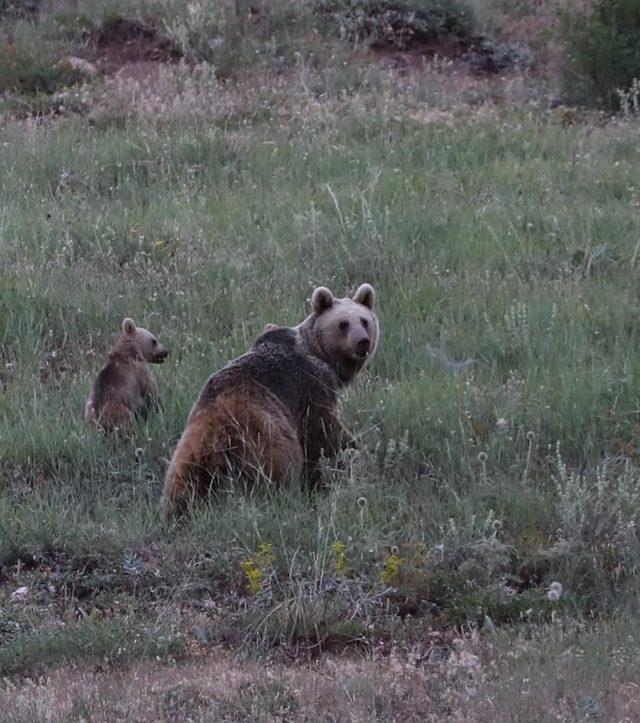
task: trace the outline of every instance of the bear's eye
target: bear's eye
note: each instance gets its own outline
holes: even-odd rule
[[[345,320],[339,323],[339,328],[341,332],[346,332],[349,328],[349,322]]]
[[[157,346],[157,340],[154,338],[152,341],[152,346]]]
[[[366,329],[368,328],[369,323],[367,319],[365,318],[361,318],[361,322],[363,327]]]

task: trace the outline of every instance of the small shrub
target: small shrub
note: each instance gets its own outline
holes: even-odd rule
[[[558,445],[556,454],[558,471],[555,481],[558,498],[557,509],[560,522],[560,530],[564,539],[592,550],[604,544],[613,543],[619,555],[633,556],[637,548],[637,528],[640,521],[640,504],[639,469],[628,459],[620,469],[611,464],[599,466],[591,476],[569,471],[560,456]]]
[[[620,108],[619,91],[627,92],[636,78],[640,77],[640,0],[600,0],[588,14],[566,14],[563,19],[563,31],[568,47],[569,64],[566,80],[567,90],[575,101],[616,110]]]
[[[640,79],[635,78],[632,83],[628,91],[619,90],[618,93],[621,111],[626,118],[640,118]]]
[[[72,85],[80,81],[83,77],[80,73],[64,63],[60,64],[52,63],[45,59],[37,57],[26,50],[8,42],[0,47],[0,93],[11,93],[32,95],[40,93],[51,94],[63,87]]]

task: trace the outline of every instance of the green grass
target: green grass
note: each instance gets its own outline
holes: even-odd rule
[[[314,558],[333,540],[350,541],[357,559],[368,549],[407,542],[441,543],[450,517],[473,538],[490,512],[501,521],[499,540],[523,556],[572,534],[572,545],[606,543],[570,521],[595,502],[589,497],[600,464],[612,479],[610,526],[601,533],[614,537],[619,514],[631,523],[638,514],[616,499],[619,445],[637,441],[638,409],[636,346],[638,302],[632,260],[639,223],[631,204],[637,148],[627,127],[587,135],[523,115],[508,116],[500,128],[480,122],[428,128],[372,113],[361,119],[350,117],[282,130],[265,121],[249,128],[128,124],[124,130],[88,131],[82,120],[33,129],[28,143],[3,143],[2,350],[9,368],[2,403],[1,457],[7,508],[5,549],[31,542],[14,520],[23,513],[45,546],[91,534],[109,523],[133,546],[166,536],[156,512],[165,465],[195,396],[210,373],[244,350],[268,320],[292,325],[303,319],[313,285],[326,284],[343,294],[368,279],[379,291],[382,344],[370,372],[345,397],[345,416],[361,436],[362,452],[337,475],[335,492],[291,502],[289,493],[251,502],[222,496],[196,526],[173,532],[169,546],[203,528],[199,550],[253,549],[260,539]],[[81,421],[82,402],[125,314],[150,328],[173,350],[168,364],[157,370],[167,410],[118,444],[88,433]],[[572,512],[558,503],[556,445],[571,469],[584,471],[588,480]],[[426,345],[442,346],[452,357],[475,357],[475,369],[462,378],[433,362]],[[576,249],[588,253],[607,243],[613,259],[602,266],[573,265]],[[324,516],[333,531],[319,540],[300,537],[300,531]],[[604,580],[592,582],[603,589],[595,600],[587,589],[588,611],[611,605]],[[622,546],[613,553],[633,569],[636,554]],[[581,576],[594,577],[577,566],[576,607],[581,608]],[[355,502],[361,495],[369,501],[364,521]],[[371,581],[362,559],[353,571]]]
[[[157,627],[148,631],[138,623],[123,619],[100,621],[91,618],[68,629],[41,631],[22,636],[17,640],[4,645],[0,657],[0,669],[4,675],[44,670],[46,666],[56,664],[69,664],[79,660],[83,662],[105,662],[110,665],[123,665],[132,660],[137,661],[146,657],[167,657],[180,653],[180,644],[165,631]]]
[[[560,623],[571,628],[627,624],[637,612],[639,437],[638,289],[637,127],[629,123],[564,127],[541,109],[504,108],[490,117],[467,108],[449,123],[429,122],[424,104],[428,87],[399,88],[354,57],[354,67],[297,65],[287,87],[242,85],[230,90],[194,80],[187,100],[155,114],[144,98],[104,97],[97,81],[92,116],[21,122],[8,112],[0,131],[0,555],[0,675],[13,675],[97,660],[116,668],[149,654],[164,660],[193,644],[256,656],[350,649],[416,651],[433,631],[497,630],[506,641]],[[370,370],[344,395],[344,418],[360,437],[360,449],[328,468],[329,488],[314,495],[303,489],[223,492],[179,526],[165,527],[158,508],[163,474],[192,403],[210,374],[247,349],[267,322],[294,325],[306,317],[309,297],[318,284],[345,295],[367,280],[377,289],[382,338]],[[107,440],[83,427],[83,403],[125,316],[150,329],[172,351],[167,363],[156,369],[165,409],[119,440]],[[433,359],[433,347],[452,360],[471,358],[476,362],[462,375]],[[522,664],[546,678],[542,643]],[[551,580],[561,581],[566,591],[556,604],[546,598]],[[111,655],[123,639],[132,643],[123,659]],[[236,91],[240,97],[224,116],[218,110]],[[10,599],[20,585],[30,590],[22,601]],[[251,595],[247,570],[253,570],[258,592]],[[499,661],[492,675],[511,680]],[[233,706],[254,710],[241,694]],[[348,93],[337,74],[349,72]],[[335,542],[345,547],[339,564]]]

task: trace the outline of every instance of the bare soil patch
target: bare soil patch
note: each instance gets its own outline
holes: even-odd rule
[[[182,52],[171,40],[151,26],[136,20],[124,18],[116,18],[103,24],[95,35],[94,40],[98,56],[97,65],[106,74],[113,74],[125,66],[137,68],[133,74],[146,76],[151,70],[150,64],[178,62],[182,57]]]

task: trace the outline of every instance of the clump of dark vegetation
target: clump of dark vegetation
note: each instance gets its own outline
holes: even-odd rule
[[[15,17],[19,18],[24,17],[31,17],[37,14],[40,8],[43,3],[42,0],[0,0],[0,17],[4,16],[9,17]]]
[[[525,47],[518,47],[496,42],[490,38],[478,37],[470,40],[467,50],[462,53],[461,58],[475,71],[482,73],[497,73],[517,67],[525,68],[533,64],[532,52]]]
[[[615,111],[621,106],[618,91],[628,91],[634,80],[640,78],[640,0],[600,0],[586,13],[565,13],[563,17],[564,38],[568,49],[568,66],[566,78],[567,92],[574,101]]]
[[[327,15],[338,28],[340,35],[352,41],[365,41],[373,44],[391,46],[403,49],[434,40],[451,41],[468,36],[472,30],[473,22],[471,13],[467,6],[455,0],[318,0],[316,7],[317,12]]]
[[[5,41],[0,47],[0,93],[18,94],[22,95],[51,94],[67,86],[73,85],[83,78],[82,74],[66,63],[62,62],[53,63],[36,55],[33,51],[19,46],[11,41]]]

